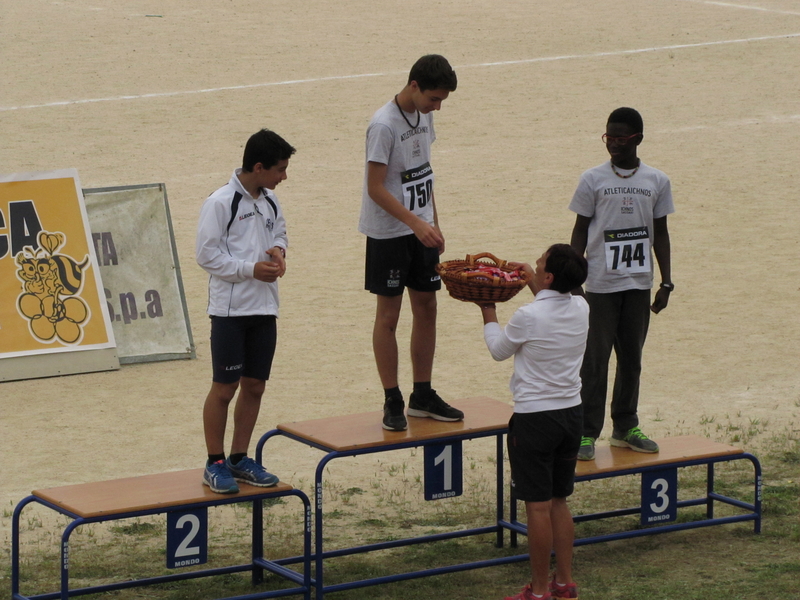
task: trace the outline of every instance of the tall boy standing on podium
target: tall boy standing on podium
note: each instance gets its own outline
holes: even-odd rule
[[[573,520],[567,502],[574,489],[574,477],[582,426],[580,370],[588,332],[589,308],[584,298],[569,292],[585,282],[587,270],[586,259],[567,244],[557,244],[550,247],[537,261],[535,270],[523,263],[510,263],[511,267],[532,273],[529,286],[535,297],[534,301],[518,309],[503,329],[499,325],[494,304],[481,304],[484,326],[484,337],[493,359],[500,361],[514,356],[514,371],[510,384],[514,402],[514,412],[510,421],[507,441],[514,499],[524,501],[526,507],[531,575],[531,582],[518,594],[505,600],[548,600],[552,598],[577,598],[578,594],[571,570],[574,536]],[[552,581],[548,581],[551,551],[556,555],[556,571]]]
[[[365,289],[376,295],[377,305],[373,333],[373,349],[379,375],[384,391],[383,428],[399,431],[406,430],[405,404],[399,386],[396,329],[400,314],[404,291],[407,286],[412,313],[411,354],[414,388],[409,401],[408,415],[450,421],[463,420],[463,413],[445,403],[431,387],[432,369],[436,342],[437,292],[442,284],[435,269],[445,243],[439,227],[434,195],[434,175],[430,163],[430,149],[435,137],[432,111],[440,109],[442,103],[457,86],[457,77],[447,60],[439,55],[427,55],[420,58],[411,69],[406,86],[373,115],[366,134],[366,161],[359,231],[367,236],[366,251]]]
[[[671,279],[671,252],[667,216],[674,212],[670,181],[664,173],[641,162],[637,155],[637,149],[643,138],[643,119],[635,109],[625,107],[614,110],[609,116],[603,140],[611,160],[583,173],[569,207],[577,215],[570,244],[581,254],[585,252],[589,266],[585,295],[591,309],[589,336],[581,374],[583,383],[584,429],[578,460],[594,460],[595,443],[603,428],[608,380],[608,365],[612,348],[616,354],[617,364],[611,405],[612,433],[610,445],[647,453],[658,453],[658,445],[639,429],[638,406],[642,353],[649,325],[650,312],[657,313],[666,308],[674,286]],[[652,259],[653,252],[659,264],[661,283],[651,306],[651,291],[654,271]]]
[[[270,487],[278,484],[278,478],[246,455],[259,412],[266,381],[269,377],[277,339],[278,280],[286,271],[285,255],[288,244],[285,222],[280,203],[272,190],[285,179],[289,160],[296,150],[273,131],[261,130],[250,137],[245,147],[241,169],[236,169],[227,184],[208,197],[201,210],[196,242],[196,258],[199,265],[209,273],[209,298],[207,311],[211,319],[211,345],[213,382],[204,404],[203,419],[208,458],[203,482],[217,493],[235,493],[239,491],[236,480],[263,487]],[[238,388],[239,392],[234,411],[234,428],[230,456],[225,458],[224,441],[229,405]]]

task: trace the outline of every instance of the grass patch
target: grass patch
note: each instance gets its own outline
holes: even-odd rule
[[[797,598],[800,578],[800,434],[791,428],[774,435],[766,423],[737,418],[700,418],[699,428],[712,438],[729,443],[746,435],[747,449],[762,461],[764,518],[761,535],[754,535],[752,521],[582,546],[575,549],[574,572],[584,599],[647,600],[762,600],[766,589],[774,597]],[[336,482],[350,480],[346,468],[329,472],[325,484],[325,550],[489,525],[495,512],[494,455],[486,456],[465,456],[464,482],[464,496],[432,502],[422,502],[421,461],[411,453],[390,464],[386,455],[379,455],[375,475],[358,488]],[[165,521],[164,515],[82,526],[73,535],[69,554],[74,587],[174,573],[165,567]],[[330,584],[525,553],[526,538],[519,535],[520,548],[510,548],[507,532],[505,548],[494,548],[494,534],[455,539],[327,560],[325,580]],[[362,600],[414,598],[465,599],[501,598],[519,590],[529,577],[527,560],[511,564],[329,594],[332,599]],[[22,592],[29,595],[57,590],[60,532],[68,519],[35,505],[27,507],[22,522]],[[137,599],[178,600],[228,597],[293,586],[281,578],[265,573],[265,582],[254,589],[247,573],[124,590],[101,595],[119,600]],[[209,508],[209,563],[200,569],[248,563],[251,508],[247,504]],[[296,499],[264,502],[265,556],[273,558],[301,555],[302,509]],[[578,483],[570,505],[575,515],[638,506],[640,491],[639,475]],[[715,465],[716,491],[751,503],[753,495],[752,466],[746,460]],[[638,514],[576,524],[578,538],[640,528]],[[704,497],[706,466],[679,469],[679,499]],[[679,523],[705,518],[704,506],[679,508]],[[738,509],[716,503],[714,515],[741,514]],[[8,583],[10,559],[5,561],[0,577]],[[10,510],[4,510],[1,518],[10,520]]]
[[[163,532],[163,528],[152,522],[142,522],[137,519],[132,523],[125,525],[113,525],[109,528],[112,533],[133,536],[139,536],[146,537],[158,535]]]

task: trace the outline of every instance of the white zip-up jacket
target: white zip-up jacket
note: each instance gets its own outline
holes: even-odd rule
[[[269,283],[256,280],[253,275],[255,263],[272,259],[265,251],[277,246],[284,249],[288,248],[286,226],[281,207],[274,193],[262,188],[258,199],[253,199],[237,178],[242,169],[236,169],[228,183],[209,196],[201,208],[196,241],[196,261],[209,275],[209,296],[207,313],[216,316],[278,315],[279,302],[278,282]]]

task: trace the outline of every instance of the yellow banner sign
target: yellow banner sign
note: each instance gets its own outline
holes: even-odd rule
[[[72,169],[52,172],[19,174],[0,177],[0,359],[37,354],[116,347],[109,320],[82,195],[76,171]]]

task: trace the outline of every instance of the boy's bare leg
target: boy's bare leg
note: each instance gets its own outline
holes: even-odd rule
[[[435,352],[436,340],[437,300],[435,292],[422,292],[409,289],[409,296],[411,304],[413,318],[411,338],[411,357],[414,382],[430,382],[432,378],[432,371]]]
[[[231,450],[231,454],[247,454],[248,449],[260,409],[261,401],[265,387],[265,380],[243,377],[240,380],[240,387],[234,411],[234,429]]]
[[[396,330],[402,304],[402,295],[396,296],[382,296],[378,295],[375,320],[373,332],[373,349],[379,376],[384,389],[390,389],[398,386],[398,350],[396,336]]]
[[[203,419],[205,438],[208,455],[215,455],[224,454],[224,438],[227,422],[228,408],[239,384],[238,383],[226,384],[213,382],[205,402],[203,410]]]

